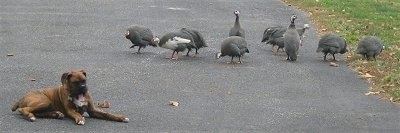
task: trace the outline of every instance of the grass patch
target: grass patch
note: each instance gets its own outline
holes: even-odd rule
[[[400,70],[399,66],[400,58],[400,23],[398,22],[400,19],[400,0],[348,0],[344,1],[334,0],[284,0],[285,2],[295,6],[304,11],[309,13],[312,20],[320,34],[335,33],[344,36],[348,44],[349,51],[346,55],[346,62],[356,71],[360,73],[360,75],[367,73],[377,77],[366,79],[371,83],[372,87],[369,91],[380,92],[381,96],[394,102],[400,102]],[[380,37],[385,45],[384,51],[378,56],[376,61],[368,61],[362,58],[362,56],[355,53],[359,40],[367,35],[372,35]]]

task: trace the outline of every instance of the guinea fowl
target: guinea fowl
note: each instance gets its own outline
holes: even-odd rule
[[[239,36],[245,38],[245,32],[243,28],[242,30],[239,20],[239,16],[240,12],[237,10],[235,10],[234,13],[236,17],[235,21],[234,26],[230,29],[229,36]]]
[[[287,60],[296,61],[297,59],[298,51],[300,43],[300,38],[299,34],[296,29],[295,24],[295,22],[294,22],[297,17],[298,16],[294,15],[291,18],[291,23],[287,29],[283,36],[284,38],[284,43],[285,51],[287,55]]]
[[[279,49],[282,49],[283,51],[284,45],[283,38],[283,34],[286,32],[287,28],[288,27],[276,26],[274,27],[268,27],[264,32],[263,37],[261,42],[265,42],[267,44],[271,44],[273,49],[275,46],[279,46],[278,47],[276,51],[272,50],[275,53],[277,53]],[[296,29],[299,34],[300,40],[301,41],[300,46],[302,46],[303,41],[302,41],[304,37],[304,32],[305,34],[306,29],[309,29],[309,25],[308,24],[304,24],[303,27],[304,28]]]
[[[229,63],[233,63],[233,59],[234,57],[238,57],[239,59],[238,63],[242,63],[240,58],[241,58],[242,55],[246,53],[249,53],[249,51],[247,47],[247,43],[244,38],[237,36],[231,36],[223,40],[223,41],[221,45],[221,52],[220,52],[216,54],[216,58],[219,59],[220,57],[229,56],[231,57],[231,62]]]
[[[189,47],[195,47],[196,49],[196,45],[194,44],[192,36],[189,35],[185,33],[179,32],[172,32],[164,35],[160,40],[159,45],[160,47],[173,50],[173,52],[170,58],[170,59],[177,60],[179,55],[177,54],[187,49]],[[176,57],[174,57],[174,56],[176,52]],[[169,58],[168,56],[167,58]]]
[[[347,52],[347,45],[344,39],[341,37],[337,35],[331,34],[327,34],[323,36],[322,36],[320,40],[319,39],[318,47],[316,51],[317,52],[323,52],[324,54],[324,61],[326,61],[326,57],[328,53],[332,55],[333,56],[333,60],[336,61],[335,56],[336,53],[340,53],[343,54]]]
[[[272,48],[276,46],[278,46],[278,47],[275,52],[276,53],[280,50],[278,49],[282,49],[283,51],[284,45],[284,38],[283,36],[287,29],[288,28],[282,28],[278,29],[275,29],[271,36],[270,37],[269,41],[268,41],[272,46]]]
[[[205,41],[203,37],[198,31],[191,29],[186,28],[182,28],[180,31],[180,32],[185,33],[189,35],[193,38],[194,43],[196,47],[194,47],[190,45],[189,44],[188,50],[186,56],[189,56],[189,52],[190,52],[192,48],[195,48],[196,50],[194,57],[195,56],[198,54],[198,49],[205,47],[208,47],[205,42]]]
[[[137,52],[139,54],[140,54],[140,50],[148,45],[155,47],[157,47],[159,39],[153,35],[152,31],[150,29],[143,26],[135,25],[134,25],[130,27],[126,30],[125,37],[131,41],[133,45],[129,48],[135,48],[133,47],[138,46],[139,48]]]
[[[372,57],[376,60],[376,56],[380,54],[384,48],[384,46],[382,42],[378,37],[374,36],[368,36],[360,40],[360,41],[357,48],[356,53],[361,55],[368,60]]]
[[[297,29],[298,34],[299,33],[300,39],[301,43],[300,41],[300,46],[302,46],[303,42],[304,34],[306,30],[310,28],[309,24],[305,24],[304,23],[303,28],[299,29]]]
[[[275,26],[273,27],[269,27],[264,30],[263,36],[261,42],[266,42],[264,43],[269,44],[270,38],[272,38],[272,35],[277,31],[281,29],[285,29],[286,32],[286,28],[285,28],[281,26]],[[282,34],[283,36],[283,33]]]

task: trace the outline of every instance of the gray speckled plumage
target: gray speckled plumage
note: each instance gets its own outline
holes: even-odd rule
[[[340,53],[343,54],[347,52],[347,45],[344,39],[341,37],[337,35],[331,34],[325,34],[327,35],[323,35],[319,41],[317,50],[315,51],[318,52],[323,52],[324,54],[324,59],[326,62],[326,57],[328,53],[332,55],[334,60],[336,60],[335,55],[336,53]]]
[[[133,45],[129,48],[135,48],[133,47],[138,46],[139,48],[137,53],[140,53],[140,50],[148,45],[155,47],[157,47],[158,39],[159,38],[155,37],[150,29],[143,26],[138,25],[134,25],[130,27],[126,30],[125,37],[131,41]]]
[[[267,44],[271,44],[272,46],[273,47],[278,46],[276,53],[279,49],[283,49],[284,47],[284,41],[283,36],[287,29],[287,27],[277,26],[273,26],[275,27],[268,27],[264,32],[263,37],[261,42],[265,42]],[[308,24],[304,24],[303,27],[304,28],[300,28],[296,29],[299,35],[301,43],[299,44],[302,45],[305,31],[310,28]]]
[[[295,22],[294,22],[297,17],[298,16],[294,15],[291,18],[291,23],[284,34],[284,43],[285,51],[287,55],[287,60],[296,61],[297,59],[298,51],[300,43],[300,38],[299,34],[296,29],[295,24]]]
[[[226,56],[228,56],[232,57],[231,59],[231,63],[233,63],[233,59],[234,57],[238,57],[239,59],[239,63],[241,63],[241,59],[240,59],[243,54],[248,53],[249,53],[249,51],[247,47],[247,43],[244,38],[237,36],[231,36],[227,38],[223,40],[223,41],[221,44],[221,52],[216,54],[218,55],[216,57],[218,58]]]
[[[384,47],[383,43],[382,42],[379,37],[373,36],[367,36],[360,40],[360,41],[357,48],[356,53],[361,55],[368,60],[372,57],[376,60],[376,56],[380,54],[382,51]]]
[[[235,21],[234,26],[230,29],[229,36],[239,36],[245,38],[245,31],[241,26],[239,20],[239,16],[240,12],[237,10],[235,10],[234,13],[236,17]]]
[[[195,54],[196,56],[198,53],[198,49],[205,47],[208,47],[201,33],[200,34],[197,30],[185,28],[182,28],[180,31],[180,32],[185,33],[191,36],[192,36],[194,43],[196,47],[194,47],[190,45],[187,46],[188,50],[186,56],[189,56],[189,53],[193,47],[194,48],[196,49]]]
[[[276,46],[278,46],[277,52],[279,49],[283,49],[284,45],[283,40],[283,35],[286,31],[287,27],[277,26],[275,27],[270,27],[265,30],[263,36],[263,38],[261,42],[265,42],[267,44],[271,44],[272,46],[272,48]]]
[[[283,37],[283,34],[286,31],[286,27],[280,26],[272,26],[274,27],[269,27],[264,30],[263,36],[261,42],[264,42],[268,44],[270,40],[270,38],[276,38],[277,36],[280,37]],[[283,30],[283,32],[281,35],[280,33],[281,36],[278,36],[280,34],[278,34],[275,33],[278,31],[281,30]]]
[[[178,58],[178,53],[183,51],[187,49],[189,47],[195,47],[196,49],[196,46],[191,35],[185,33],[179,32],[172,32],[165,34],[160,40],[159,45],[160,47],[173,50],[173,52],[171,58],[172,59],[179,59]],[[177,55],[177,57],[175,58],[174,57],[175,52]]]

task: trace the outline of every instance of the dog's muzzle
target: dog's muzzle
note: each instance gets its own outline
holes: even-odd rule
[[[82,94],[86,93],[88,89],[87,88],[86,84],[81,84],[80,86],[79,84],[78,90],[78,94]]]
[[[86,94],[88,89],[87,88],[86,84],[82,84],[77,87],[77,91],[76,95],[73,95],[71,99],[74,104],[78,107],[82,107],[83,106],[88,105],[88,103],[85,97],[85,93]]]

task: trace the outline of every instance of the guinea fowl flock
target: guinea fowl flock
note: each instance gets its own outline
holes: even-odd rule
[[[184,28],[177,32],[172,32],[164,34],[160,39],[154,35],[150,29],[143,26],[133,25],[126,30],[125,37],[131,41],[133,45],[129,48],[139,47],[137,53],[140,54],[140,50],[144,48],[148,45],[155,47],[159,46],[163,48],[173,50],[172,55],[168,59],[177,60],[179,55],[178,53],[187,50],[186,56],[190,56],[189,53],[192,49],[195,49],[195,53],[193,56],[197,55],[200,48],[208,47],[201,33],[194,29]],[[303,40],[306,30],[310,28],[309,24],[304,24],[302,28],[296,28],[295,20],[298,18],[295,14],[290,17],[290,22],[289,26],[275,26],[266,28],[263,34],[261,42],[263,43],[272,45],[272,50],[276,55],[280,49],[285,52],[287,56],[286,60],[293,61],[297,60],[299,48],[303,45]],[[232,60],[228,63],[234,63],[234,57],[238,57],[238,63],[242,63],[241,58],[245,53],[249,53],[248,45],[245,39],[245,30],[241,27],[239,19],[240,12],[235,9],[234,14],[236,17],[233,27],[229,30],[229,36],[222,41],[220,49],[220,52],[216,53],[216,58],[218,59],[225,56],[230,56]],[[320,38],[316,52],[322,52],[324,55],[324,61],[326,61],[327,54],[331,54],[333,58],[333,61],[336,61],[335,54],[339,53],[342,54],[348,52],[346,42],[344,38],[338,35],[332,34],[326,34]],[[377,36],[367,36],[360,41],[357,48],[356,53],[361,55],[368,60],[372,57],[376,60],[376,56],[381,53],[384,48],[382,41]],[[276,50],[273,49],[277,46]]]

